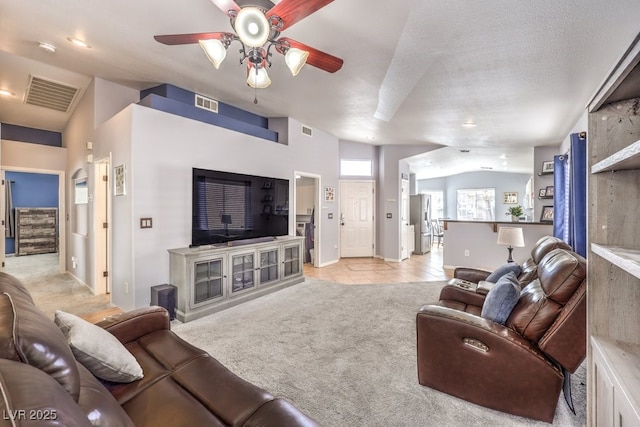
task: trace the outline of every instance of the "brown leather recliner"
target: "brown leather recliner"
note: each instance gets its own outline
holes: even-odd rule
[[[454,270],[454,279],[447,285],[442,288],[438,304],[448,307],[480,315],[487,292],[487,288],[477,287],[478,283],[485,280],[492,273],[489,271],[466,267],[459,267]],[[537,277],[537,269],[538,265],[544,256],[553,250],[558,248],[571,251],[572,247],[559,238],[551,236],[544,236],[535,243],[531,250],[531,257],[524,262],[521,266],[521,271],[517,278],[522,288],[529,284],[533,280]],[[459,281],[471,282],[471,286]]]
[[[504,326],[471,313],[436,304],[424,306],[417,315],[417,362],[419,383],[483,406],[512,414],[549,422],[553,419],[564,377],[563,371],[575,372],[586,356],[586,260],[578,254],[562,249],[554,249],[541,260],[537,268],[539,276],[524,288],[517,303]]]

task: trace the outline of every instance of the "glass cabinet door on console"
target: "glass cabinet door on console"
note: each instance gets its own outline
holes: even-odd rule
[[[283,247],[284,251],[284,257],[283,264],[284,266],[283,277],[293,276],[301,273],[302,266],[301,251],[301,244],[294,244],[296,245],[285,246]]]
[[[231,292],[233,293],[252,288],[255,286],[255,272],[254,268],[255,262],[255,252],[246,253],[231,255],[231,266],[232,270],[231,279]]]
[[[258,251],[259,267],[259,284],[262,285],[279,281],[279,247],[272,247],[270,248],[266,248]]]
[[[194,263],[194,269],[193,304],[197,305],[223,296],[224,274],[224,257]]]

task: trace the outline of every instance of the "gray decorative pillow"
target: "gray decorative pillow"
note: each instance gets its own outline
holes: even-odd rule
[[[489,282],[496,283],[501,277],[510,272],[514,272],[517,277],[521,272],[521,266],[515,262],[511,262],[503,265],[499,267],[486,278],[485,280]]]
[[[509,272],[501,277],[493,288],[488,293],[484,302],[481,313],[482,317],[504,325],[517,302],[520,296],[520,287],[516,276],[514,272]]]
[[[129,382],[143,378],[143,370],[134,357],[124,346],[120,341],[107,331],[76,316],[57,310],[55,314],[55,322],[64,334],[77,361],[87,368],[92,374],[104,380],[115,382]]]

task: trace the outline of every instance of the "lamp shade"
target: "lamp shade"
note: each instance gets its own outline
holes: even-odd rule
[[[524,242],[523,229],[518,227],[500,227],[498,231],[498,235],[497,244],[501,245],[517,247],[523,247],[525,246]]]
[[[222,214],[221,217],[221,222],[224,224],[232,224],[232,220],[231,215],[226,214]]]
[[[243,44],[250,47],[259,47],[264,45],[268,39],[270,31],[270,26],[265,14],[255,7],[243,7],[238,13],[234,22],[234,27],[238,36]]]
[[[247,84],[252,87],[260,89],[268,87],[271,83],[271,81],[264,66],[260,66],[256,67],[254,64],[250,63],[248,67],[248,71]]]
[[[308,56],[309,56],[309,52],[300,49],[294,48],[289,48],[285,56],[285,62],[294,77],[297,75],[305,64]]]
[[[199,44],[204,51],[209,61],[213,64],[216,69],[218,69],[220,65],[226,57],[226,48],[220,40],[216,39],[209,39],[207,40],[199,40]]]

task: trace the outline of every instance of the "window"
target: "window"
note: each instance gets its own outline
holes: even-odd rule
[[[457,190],[457,220],[493,220],[495,209],[495,188],[482,188],[478,189],[461,189]]]
[[[340,172],[341,176],[364,176],[368,177],[372,176],[372,160],[341,160],[340,165]]]
[[[422,194],[427,194],[431,196],[431,219],[445,218],[444,212],[443,191],[423,191]]]

